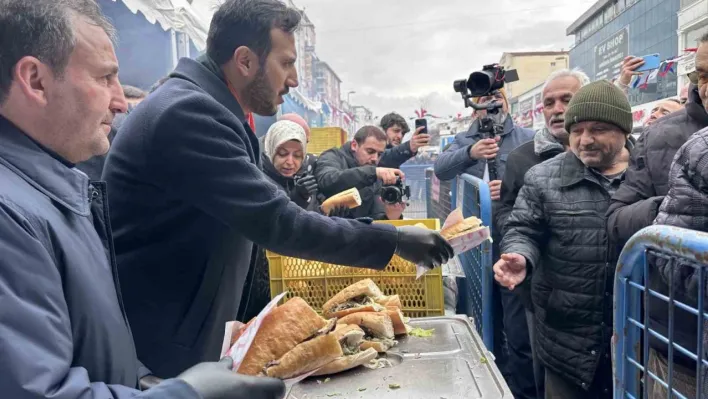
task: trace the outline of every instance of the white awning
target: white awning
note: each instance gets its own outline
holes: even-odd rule
[[[166,30],[172,29],[187,34],[193,42],[195,46],[199,51],[203,51],[206,47],[206,40],[210,22],[205,20],[203,15],[195,12],[186,0],[120,0],[133,13],[141,12],[151,24],[159,23],[162,28]]]

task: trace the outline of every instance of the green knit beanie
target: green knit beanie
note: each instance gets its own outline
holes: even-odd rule
[[[628,134],[632,132],[633,126],[633,118],[631,106],[625,94],[613,84],[605,80],[601,80],[589,84],[581,88],[573,97],[569,104],[564,117],[566,131],[570,133],[571,127],[575,124],[587,121],[602,122],[613,124]]]

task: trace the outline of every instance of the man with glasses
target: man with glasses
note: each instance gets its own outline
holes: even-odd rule
[[[608,235],[619,251],[632,235],[641,229],[652,224],[657,216],[659,208],[669,189],[669,171],[677,151],[696,132],[708,126],[708,113],[705,109],[708,105],[708,33],[701,38],[695,59],[696,71],[689,75],[691,83],[685,108],[662,118],[648,128],[638,140],[622,185],[613,197],[608,212]],[[674,342],[685,348],[695,347],[697,331],[695,316],[678,310],[674,315]],[[649,304],[650,314],[650,327],[667,337],[669,322],[667,304],[661,300],[652,297]],[[666,375],[668,368],[668,350],[665,344],[656,339],[650,339],[651,352],[649,369],[659,376]],[[674,350],[674,381],[688,380],[695,369],[695,361]],[[649,288],[668,296],[668,286],[652,266],[649,277]],[[687,303],[678,291],[675,300]],[[649,257],[650,264],[656,265],[656,257]]]

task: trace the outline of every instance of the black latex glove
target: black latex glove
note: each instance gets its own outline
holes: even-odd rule
[[[449,244],[438,232],[413,226],[403,226],[398,228],[398,238],[396,252],[400,257],[409,261],[415,264],[419,264],[431,268],[438,267],[445,263],[454,256],[454,252],[452,248]]]
[[[301,197],[305,198],[309,198],[317,193],[318,187],[316,179],[313,175],[306,175],[296,180],[295,185],[295,190]]]
[[[339,205],[332,208],[327,216],[331,217],[335,217],[351,219],[353,215],[353,213],[351,209],[350,209],[346,206]]]
[[[282,380],[265,377],[254,377],[237,374],[232,371],[233,363],[232,358],[226,357],[218,362],[201,363],[185,371],[177,377],[190,385],[200,394],[203,399],[283,399],[285,392],[285,386]]]

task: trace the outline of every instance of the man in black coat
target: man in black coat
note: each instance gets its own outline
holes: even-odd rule
[[[708,33],[701,38],[701,43],[696,54],[696,72],[690,75],[691,83],[685,108],[660,119],[654,124],[639,138],[628,169],[625,181],[612,199],[608,214],[608,230],[609,236],[619,251],[634,233],[652,224],[659,213],[659,208],[669,191],[670,184],[669,173],[678,150],[697,132],[708,127],[708,113],[705,109],[708,105]],[[674,341],[685,348],[695,347],[697,331],[695,315],[676,308],[674,315],[675,332]],[[649,299],[650,319],[650,327],[667,337],[670,326],[668,303],[651,295]],[[647,258],[651,266],[648,281],[649,288],[668,296],[670,286],[657,270],[662,270],[662,261],[651,254]],[[674,372],[679,379],[692,378],[693,370],[687,374],[681,371],[695,369],[695,361],[679,352],[674,350]],[[658,364],[668,364],[668,346],[652,336],[649,341],[652,359],[657,359]],[[686,297],[686,292],[677,289],[675,300],[690,303],[691,299]]]
[[[340,148],[331,149],[326,151],[319,157],[315,174],[320,192],[328,198],[348,189],[358,188],[362,202],[361,206],[352,210],[352,214],[354,218],[368,217],[377,220],[395,220],[401,218],[404,208],[402,204],[384,204],[379,196],[383,184],[388,185],[395,184],[398,178],[405,178],[404,174],[400,170],[396,169],[377,167],[385,148],[386,136],[382,130],[374,126],[364,126],[355,135],[352,141],[346,143]]]
[[[699,74],[708,74],[708,33],[703,38],[696,54],[696,72],[689,90],[688,99],[685,108],[662,118],[648,128],[638,139],[624,182],[613,198],[608,213],[608,226],[610,237],[619,247],[623,246],[633,234],[645,227],[650,226],[658,213],[658,208],[668,190],[668,175],[672,161],[677,151],[688,139],[694,133],[708,126],[708,113],[705,109],[708,105],[708,86],[704,85],[699,86]]]
[[[302,14],[277,0],[227,0],[213,16],[208,37],[206,55],[199,60],[182,59],[168,80],[131,113],[117,136],[103,175],[111,188],[109,195],[122,290],[140,358],[160,377],[170,377],[183,368],[205,359],[218,359],[226,321],[235,320],[251,262],[253,243],[287,256],[383,270],[395,252],[406,259],[430,265],[444,263],[453,251],[439,235],[427,230],[367,224],[359,221],[330,218],[301,209],[264,177],[259,167],[260,151],[257,138],[244,120],[247,113],[274,115],[290,87],[297,87],[296,56],[294,30],[298,27]]]
[[[527,173],[514,208],[506,221],[501,260],[494,265],[495,279],[510,289],[525,283],[533,275],[532,297],[537,325],[537,352],[545,370],[546,398],[583,399],[612,398],[612,374],[610,346],[612,331],[614,266],[618,255],[608,243],[605,216],[610,196],[618,189],[628,162],[632,121],[631,107],[624,93],[608,81],[599,81],[585,86],[574,95],[565,114],[565,129],[570,133],[569,142],[571,150],[533,167]]]
[[[564,152],[568,145],[568,134],[565,129],[564,117],[568,104],[576,92],[590,81],[587,75],[580,71],[567,69],[554,72],[549,76],[543,89],[543,109],[546,126],[535,134],[533,141],[521,145],[510,153],[507,162],[508,166],[501,185],[501,200],[497,202],[494,214],[497,237],[494,238],[500,242],[503,236],[505,223],[513,208],[520,190],[523,185],[526,172],[535,166]],[[534,346],[535,325],[531,297],[531,284],[518,286],[517,293],[511,293],[506,289],[501,289],[504,312],[504,329],[506,333],[509,349],[508,367],[513,371],[509,377],[514,381],[509,385],[516,398],[537,397],[544,398],[544,374]],[[529,382],[530,370],[530,356],[533,356],[533,374],[535,378],[536,392],[532,390]],[[528,324],[528,329],[523,328],[523,324]]]
[[[385,152],[383,153],[379,162],[379,166],[398,169],[401,165],[417,155],[420,148],[428,145],[430,138],[429,134],[420,134],[424,127],[418,127],[409,141],[403,142],[403,138],[410,130],[406,120],[400,115],[396,113],[390,113],[382,117],[380,125],[387,137],[387,143]]]

